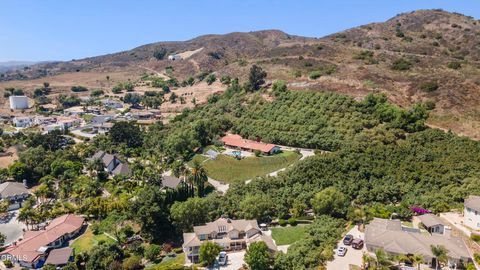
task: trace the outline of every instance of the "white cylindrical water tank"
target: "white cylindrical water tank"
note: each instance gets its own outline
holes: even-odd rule
[[[28,97],[26,96],[11,96],[9,97],[10,107],[12,109],[27,109],[28,107]]]

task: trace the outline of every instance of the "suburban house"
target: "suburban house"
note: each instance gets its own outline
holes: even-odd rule
[[[95,124],[93,125],[93,129],[97,131],[97,132],[101,134],[105,134],[109,132],[113,126],[113,123],[109,122],[105,122],[103,123]]]
[[[80,116],[84,114],[85,112],[84,107],[82,106],[75,106],[68,108],[64,109],[64,114],[68,116]]]
[[[179,178],[172,176],[163,176],[162,182],[162,186],[163,188],[176,189],[183,181]]]
[[[260,241],[264,241],[273,253],[277,250],[272,238],[269,236],[263,235],[256,220],[234,220],[226,218],[221,218],[201,226],[194,226],[194,233],[183,233],[184,242],[182,246],[186,256],[187,262],[198,262],[199,258],[199,249],[203,242],[207,241],[211,241],[221,246],[223,250],[228,251],[242,250],[247,248],[249,244]]]
[[[463,224],[475,230],[480,230],[480,196],[478,196],[470,195],[464,202],[464,219]]]
[[[168,60],[174,61],[176,60],[180,60],[182,59],[181,55],[177,54],[173,54],[168,56]]]
[[[426,262],[431,266],[435,266],[435,257],[431,250],[431,246],[442,246],[447,248],[449,260],[447,265],[458,268],[471,260],[466,244],[461,238],[453,237],[448,234],[441,235],[434,233],[430,235],[422,234],[419,230],[409,229],[402,226],[400,220],[391,220],[375,218],[372,222],[366,226],[365,233],[365,244],[368,251],[374,253],[377,249],[382,249],[390,255],[394,256],[403,255],[409,255],[418,254],[423,256]]]
[[[102,105],[107,108],[118,109],[119,109],[123,108],[123,104],[122,102],[106,98],[108,99],[105,99],[101,100]]]
[[[93,155],[91,159],[94,160],[100,160],[103,164],[107,172],[114,175],[121,175],[130,176],[131,172],[131,171],[127,163],[123,162],[114,155],[107,153],[103,151],[98,151]]]
[[[22,240],[13,244],[0,253],[1,259],[8,259],[20,265],[20,267],[37,268],[41,268],[45,263],[49,255],[54,249],[62,247],[67,244],[69,240],[77,236],[81,231],[84,226],[84,218],[71,214],[66,214],[53,220],[46,226],[44,230],[34,231],[27,231],[25,232]],[[59,252],[56,252],[52,255],[57,256]]]
[[[8,208],[8,211],[15,210],[21,208],[22,206],[23,201],[30,196],[30,192],[27,189],[23,183],[15,182],[5,182],[0,184],[0,200],[5,200],[10,202],[10,204]]]
[[[220,139],[224,144],[225,146],[242,150],[247,151],[259,151],[264,154],[272,154],[276,153],[280,151],[280,147],[273,144],[269,144],[258,141],[249,140],[247,139],[243,139],[240,135],[232,134],[228,134]]]
[[[437,216],[435,214],[429,213],[427,214],[426,214],[414,217],[414,219],[418,219],[419,221],[426,230],[430,233],[444,234],[445,232],[445,225],[441,219]]]
[[[18,116],[12,119],[12,122],[15,127],[26,128],[32,126],[34,123],[34,119],[33,117],[23,116],[22,117]]]
[[[53,117],[51,117],[37,116],[34,120],[34,124],[37,125],[47,125],[56,123],[57,120]]]

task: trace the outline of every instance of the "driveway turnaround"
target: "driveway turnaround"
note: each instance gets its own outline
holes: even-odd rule
[[[361,266],[363,253],[365,250],[366,252],[365,245],[362,250],[358,250],[354,249],[350,246],[345,246],[343,243],[343,237],[337,244],[337,248],[335,249],[335,253],[333,261],[329,261],[327,264],[327,270],[346,270],[350,269],[350,265]],[[353,235],[355,239],[360,238],[364,240],[364,233],[360,232],[356,226],[347,233]],[[342,246],[347,247],[347,251],[344,257],[341,257],[336,254],[338,247]]]
[[[18,210],[16,211],[11,211],[15,214],[14,215],[8,223],[4,223],[0,224],[0,232],[6,236],[6,239],[5,244],[7,245],[15,241],[16,241],[23,236],[23,231],[26,227],[24,224],[17,221],[18,214]]]
[[[228,257],[228,261],[226,266],[219,266],[216,261],[214,266],[205,268],[208,270],[237,270],[242,267],[243,264],[245,263],[244,260],[245,251],[240,251],[238,252],[233,252],[227,253]]]

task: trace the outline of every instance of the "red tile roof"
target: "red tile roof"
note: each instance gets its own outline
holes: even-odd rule
[[[84,218],[71,214],[66,214],[51,221],[48,226],[46,226],[45,230],[37,231],[27,231],[24,235],[24,239],[16,244],[9,247],[2,252],[0,254],[8,254],[17,258],[22,258],[23,261],[30,262],[34,262],[43,252],[39,251],[40,248],[48,245],[64,235],[72,233],[81,228],[84,222]]]
[[[262,152],[270,152],[277,145],[253,141],[254,140],[243,139],[240,135],[232,134],[227,134],[227,135],[221,138],[221,140],[224,144],[228,146],[241,148],[243,149],[258,150]]]

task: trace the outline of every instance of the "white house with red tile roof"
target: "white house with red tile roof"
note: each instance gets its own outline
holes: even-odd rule
[[[278,146],[273,144],[265,143],[259,141],[255,141],[242,138],[240,135],[234,134],[228,134],[220,139],[224,144],[226,146],[243,150],[248,151],[259,151],[265,154],[272,154],[278,152],[281,148]]]
[[[44,230],[34,231],[26,231],[22,240],[13,244],[0,253],[1,260],[8,259],[18,264],[22,267],[39,268],[43,266],[50,250],[61,247],[69,240],[78,235],[84,226],[84,218],[71,214],[66,214],[53,220],[46,226]]]

